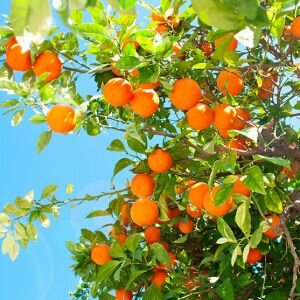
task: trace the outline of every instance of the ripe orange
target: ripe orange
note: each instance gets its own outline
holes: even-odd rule
[[[152,226],[149,227],[148,226],[144,232],[146,242],[150,244],[153,243],[158,242],[160,239],[161,234],[159,228]]]
[[[115,68],[112,69],[111,71],[117,76],[121,77],[122,75],[122,74],[119,69]],[[115,66],[116,63],[114,62],[112,62],[111,65],[113,68]]]
[[[214,197],[215,199],[216,194],[221,187],[222,186],[216,186],[214,187],[213,187],[211,192],[208,190],[204,196],[203,205],[206,211],[210,214],[216,217],[223,216],[227,214],[233,207],[233,200],[232,196],[230,196],[226,199],[224,203],[219,206],[216,206],[214,202]]]
[[[48,75],[45,80],[46,81],[51,81],[57,79],[60,75],[62,71],[62,64],[59,58],[56,54],[47,51],[42,53],[37,57],[33,66],[33,72],[34,72],[36,76],[40,76],[43,74],[48,73]]]
[[[238,117],[242,118],[245,121],[249,121],[251,116],[250,117],[250,112],[244,109],[238,108],[236,108],[237,116],[233,124],[232,129],[239,130],[243,129],[245,127],[246,123],[239,119]]]
[[[220,72],[217,78],[217,86],[220,91],[225,95],[229,94],[233,96],[236,96],[240,94],[244,85],[244,81],[242,77],[240,72],[238,70],[231,68],[226,69]]]
[[[183,53],[179,54],[180,52],[182,47],[176,42],[172,44],[173,53],[172,56],[176,57],[181,60],[184,58],[184,54]]]
[[[218,131],[221,137],[226,138],[224,139],[229,139],[230,138],[228,134],[228,129],[218,129]]]
[[[140,46],[138,42],[137,41],[132,39],[132,37],[128,36],[126,37],[125,37],[121,46],[122,51],[128,44],[133,44],[135,48],[136,49]],[[119,32],[118,35],[119,37]]]
[[[283,167],[283,170],[287,178],[295,178],[295,176],[296,176],[298,172],[299,174],[300,166],[300,161],[297,160],[292,163],[291,164],[291,168],[285,167]]]
[[[148,164],[150,168],[153,172],[159,173],[163,173],[168,171],[172,166],[173,162],[172,161],[172,157],[170,153],[167,150],[157,149],[155,151],[151,153],[148,157]]]
[[[247,258],[246,262],[250,264],[255,264],[261,260],[262,256],[262,255],[259,250],[255,248],[255,249],[250,248]]]
[[[270,98],[271,97],[272,97],[274,89],[274,82],[273,84],[274,77],[270,74],[269,73],[267,74],[260,79],[262,79],[262,83],[261,87],[258,88],[258,95],[261,99],[265,100]]]
[[[139,88],[133,93],[133,97],[130,103],[132,110],[138,115],[144,118],[152,116],[157,110],[159,106],[159,97],[155,91],[151,89],[143,89]]]
[[[201,182],[195,184],[189,189],[188,198],[189,196],[189,200],[197,209],[201,210],[203,207],[203,200],[206,193],[209,189],[209,188],[208,184]]]
[[[165,19],[162,15],[152,12],[151,17],[153,21],[161,22],[165,22]]]
[[[213,48],[211,43],[207,41],[205,41],[200,44],[200,48],[203,53],[206,57],[208,57],[212,54]]]
[[[287,25],[284,30],[282,35],[281,39],[285,41],[289,41],[293,40],[293,36],[292,29],[291,25]]]
[[[6,45],[8,49],[7,48],[6,55],[6,62],[7,64],[12,70],[17,71],[27,71],[31,69],[32,65],[30,53],[30,50],[26,51],[23,50],[21,46],[17,41],[15,37],[12,37],[7,43]]]
[[[195,80],[188,78],[182,78],[184,79],[179,79],[175,81],[174,86],[173,84],[174,87],[170,96],[170,99],[173,105],[178,108],[182,110],[187,110],[192,108],[193,107],[201,100],[202,96],[201,89],[199,85]]]
[[[151,89],[155,90],[156,89],[160,86],[161,82],[159,81],[155,82],[150,82],[136,85],[139,87],[137,88],[146,89]]]
[[[168,31],[169,27],[167,25],[163,24],[158,24],[156,28],[156,32],[159,33],[169,32]]]
[[[121,223],[125,225],[125,226],[129,225],[130,221],[130,219],[129,212],[131,207],[130,206],[128,203],[124,203],[121,208],[120,215]]]
[[[115,295],[116,293],[116,297],[115,300],[132,300],[133,296],[133,295],[132,291],[129,290],[125,290],[124,288],[120,288],[122,289],[116,290]]]
[[[131,208],[130,213],[133,222],[142,227],[147,226],[154,224],[159,214],[159,212],[158,205],[153,201],[149,199],[145,198],[141,198],[134,203]]]
[[[299,16],[295,18],[292,23],[291,26],[292,35],[298,39],[300,39],[300,16]]]
[[[196,207],[189,203],[188,203],[186,207],[186,210],[189,216],[193,218],[200,218],[202,215],[202,211],[197,209]]]
[[[168,252],[170,248],[170,247],[168,243],[164,241],[159,241],[158,243],[162,245]]]
[[[212,123],[213,123],[214,119],[214,113],[212,109],[208,106],[207,105],[202,103],[198,103],[197,105],[187,111],[187,121],[188,123],[193,129],[198,130],[203,130],[209,128]]]
[[[221,104],[217,105],[214,111],[214,126],[218,129],[231,129],[236,119],[237,113],[235,108],[227,104]]]
[[[215,40],[215,46],[217,47],[220,42],[226,38],[226,39],[229,38],[230,35],[232,38],[228,46],[227,50],[232,50],[232,51],[236,49],[238,45],[238,42],[234,37],[232,33],[229,33]]]
[[[179,27],[181,21],[179,17],[177,16],[169,16],[168,18],[168,22],[171,27],[175,29],[175,28]]]
[[[175,185],[175,193],[178,194],[183,194],[187,188],[188,187],[196,183],[196,181],[194,180],[188,180],[183,183],[183,185],[186,187]],[[182,179],[180,178],[178,178],[177,183],[181,183],[182,181]]]
[[[251,192],[246,186],[245,183],[244,185],[240,179],[241,175],[240,174],[236,174],[237,177],[238,175],[238,179],[237,180],[234,184],[232,192],[235,193],[241,194],[247,197],[249,197],[249,196]]]
[[[177,208],[174,208],[170,209],[170,218],[171,220],[180,216],[181,214],[180,210],[176,207]],[[178,222],[174,224],[173,227],[177,227],[179,226],[179,222]]]
[[[247,146],[244,140],[242,140],[238,138],[234,138],[233,140],[229,141],[228,140],[227,146],[228,148],[237,150],[241,150],[245,151],[247,150]]]
[[[193,231],[194,229],[194,224],[192,220],[188,219],[189,220],[185,223],[182,221],[179,222],[179,229],[182,233],[187,234]]]
[[[117,234],[116,234],[115,230],[114,226],[111,232],[111,236],[118,240],[120,244],[124,244],[126,240],[128,237],[128,235],[126,234],[126,230],[123,226],[121,229],[121,232]]]
[[[155,183],[151,175],[145,174],[138,174],[134,176],[131,183],[131,190],[133,194],[139,197],[148,197],[152,195],[154,191],[155,187]]]
[[[272,216],[268,216],[267,218],[272,225],[269,229],[264,232],[264,235],[270,238],[271,239],[275,239],[280,236],[283,232],[283,230],[281,226],[280,225],[280,218],[278,215],[274,215]]]
[[[177,258],[175,254],[171,252],[168,252],[169,257],[170,259],[170,263],[172,267],[175,267],[176,266],[176,262]],[[160,263],[157,266],[157,270],[161,269],[170,270],[170,266],[168,264]]]
[[[111,260],[112,258],[109,253],[110,246],[107,244],[98,244],[92,248],[91,254],[91,258],[94,263],[98,265],[103,265],[107,262]]]
[[[132,88],[131,84],[126,80],[122,78],[111,78],[104,86],[103,91],[103,95],[106,101],[112,105],[113,106],[117,107],[122,106],[129,103],[132,99],[133,95]]]
[[[151,283],[157,285],[158,288],[160,288],[165,282],[168,277],[168,275],[165,271],[161,270],[156,270],[152,276],[151,281]]]
[[[46,119],[47,123],[51,130],[52,130],[57,133],[63,133],[65,134],[70,132],[76,127],[77,117],[77,113],[75,109],[68,105],[64,104],[56,104],[55,106],[51,107],[47,113]]]

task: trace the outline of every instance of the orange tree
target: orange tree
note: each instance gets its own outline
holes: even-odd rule
[[[69,203],[78,204],[111,196],[107,209],[92,211],[87,218],[111,215],[110,234],[106,234],[104,228],[94,231],[82,228],[80,241],[66,243],[74,261],[72,268],[83,281],[72,294],[73,299],[86,299],[90,296],[101,299],[294,299],[300,295],[299,267],[299,180],[300,158],[298,122],[300,68],[296,61],[300,50],[300,4],[293,0],[193,0],[161,0],[159,8],[140,0],[109,0],[110,7],[107,11],[102,1],[53,1],[52,13],[58,14],[66,26],[63,31],[51,27],[51,6],[46,0],[32,1],[16,0],[11,3],[11,13],[6,26],[0,28],[0,49],[3,60],[0,72],[0,89],[17,96],[0,104],[1,108],[12,115],[12,126],[20,123],[26,110],[32,110],[31,124],[48,123],[49,130],[40,134],[36,148],[40,153],[54,135],[83,131],[93,137],[105,130],[123,132],[125,138],[112,140],[107,150],[124,152],[124,157],[114,165],[113,177],[126,168],[130,168],[132,176],[122,190],[113,190],[98,195],[60,200],[55,196],[56,185],[47,186],[38,198],[31,192],[5,206],[0,216],[0,235],[3,239],[2,250],[15,260],[20,248],[37,239],[36,221],[48,228],[50,215],[58,216],[60,207]],[[79,77],[87,76],[98,89],[97,95],[81,95],[76,89]],[[70,194],[74,186],[68,185],[66,193]],[[23,77],[15,76],[15,72],[23,72]],[[142,20],[137,11],[148,17]]]

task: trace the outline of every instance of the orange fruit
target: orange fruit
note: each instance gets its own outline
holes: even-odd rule
[[[137,69],[135,69],[131,71],[130,74],[132,77],[139,76],[140,74],[139,70]]]
[[[65,134],[71,132],[76,126],[77,118],[77,114],[76,110],[69,105],[63,104],[57,104],[53,106],[52,106],[47,113],[46,119],[48,125],[51,130],[57,133],[63,133]]]
[[[267,217],[268,221],[273,225],[269,229],[264,232],[264,235],[270,238],[271,239],[275,239],[280,236],[283,232],[283,230],[281,226],[280,225],[280,217],[277,215],[272,215],[274,216],[269,216]]]
[[[175,267],[176,266],[176,262],[177,258],[175,254],[171,252],[168,252],[169,257],[170,259],[170,263],[172,267]],[[170,266],[168,264],[160,263],[157,266],[157,270],[161,269],[170,270]]]
[[[164,241],[159,241],[158,243],[162,245],[168,252],[170,248],[170,247],[168,243]]]
[[[128,44],[133,44],[136,50],[139,46],[140,46],[138,42],[136,40],[132,40],[131,37],[125,37],[125,38],[121,46],[122,51]]]
[[[245,151],[247,150],[247,146],[244,140],[242,140],[238,138],[234,138],[233,140],[229,141],[228,140],[227,146],[228,148],[237,150],[241,150]]]
[[[205,41],[200,44],[200,48],[203,53],[206,57],[208,57],[212,54],[213,48],[211,43],[207,41]]]
[[[183,53],[179,54],[180,52],[182,47],[176,42],[172,44],[173,53],[172,56],[176,57],[181,60],[184,58],[184,54]]]
[[[199,287],[199,283],[197,281],[193,280],[186,280],[185,283],[185,287],[187,290],[191,290],[197,287]]]
[[[297,17],[293,20],[293,21],[291,25],[291,30],[292,34],[295,38],[300,39],[300,16],[299,16]]]
[[[122,106],[129,103],[132,99],[133,95],[132,88],[131,84],[126,80],[122,78],[111,78],[104,86],[103,91],[103,95],[106,101],[113,106],[117,107]]]
[[[119,69],[115,68],[114,67],[111,71],[117,76],[121,77],[122,75],[122,74]],[[112,62],[111,65],[113,68],[116,64],[116,62]]]
[[[250,264],[255,264],[261,260],[262,256],[262,255],[258,249],[254,248],[255,249],[250,248],[247,258],[246,262]]]
[[[233,96],[236,96],[240,94],[244,85],[244,81],[242,77],[240,72],[238,70],[231,68],[229,68],[225,70],[222,70],[219,74],[217,78],[217,86],[220,91],[225,95],[229,94]]]
[[[155,187],[155,183],[151,175],[145,174],[138,174],[134,176],[131,183],[131,190],[133,194],[139,197],[148,197],[152,195],[154,191]]]
[[[214,113],[212,109],[208,106],[207,105],[202,103],[198,103],[197,105],[187,111],[187,121],[190,126],[191,127],[196,130],[203,130],[209,128],[212,123],[213,123],[214,119]]]
[[[111,232],[111,236],[118,240],[121,243],[119,244],[124,244],[126,240],[128,237],[126,233],[126,229],[122,227],[121,230],[121,232],[116,234],[114,226]]]
[[[159,33],[169,32],[168,31],[169,27],[167,25],[163,24],[158,24],[156,28],[156,32]]]
[[[239,119],[238,117],[242,118],[245,121],[249,121],[251,117],[250,114],[250,112],[244,109],[238,108],[236,108],[237,115],[236,119],[235,119],[233,124],[232,129],[239,130],[243,129],[245,127],[246,123]]]
[[[8,49],[7,48],[6,55],[6,62],[7,64],[12,70],[17,71],[27,71],[31,69],[32,65],[30,53],[30,50],[24,51],[21,46],[17,41],[15,37],[12,37],[7,43],[6,45]]]
[[[132,291],[128,290],[126,290],[123,288],[120,289],[115,291],[116,296],[115,300],[132,300],[133,296],[133,295]]]
[[[172,166],[173,162],[172,161],[172,157],[170,153],[167,150],[157,149],[155,151],[151,153],[148,157],[148,164],[150,168],[153,172],[159,173],[163,173],[168,171]]]
[[[282,35],[281,39],[285,41],[289,41],[293,40],[293,36],[292,29],[291,25],[287,25],[284,30]]]
[[[144,232],[146,242],[150,244],[153,243],[158,242],[160,239],[161,234],[159,228],[152,226],[149,227],[148,226]]]
[[[133,221],[133,222],[142,227],[147,226],[153,225],[158,217],[159,213],[158,205],[153,201],[149,199],[145,198],[140,198],[142,199],[137,200],[132,206],[130,210],[130,214]]]
[[[194,229],[194,224],[192,220],[188,219],[186,223],[182,221],[180,221],[178,225],[179,229],[182,233],[187,234],[193,231]]]
[[[221,137],[226,138],[224,139],[229,139],[230,138],[228,134],[228,129],[218,129],[218,131]]]
[[[296,176],[298,172],[299,174],[300,166],[300,161],[297,160],[291,164],[291,168],[290,169],[287,167],[283,167],[283,170],[286,176],[286,177],[291,178],[295,178],[295,176]]]
[[[155,82],[151,82],[139,84],[138,85],[137,84],[138,88],[145,89],[151,89],[155,90],[156,89],[160,86],[161,82],[159,81]]]
[[[168,275],[165,271],[161,270],[156,270],[152,276],[151,281],[151,283],[157,285],[158,288],[160,288],[165,282],[168,277]]]
[[[159,97],[155,91],[151,89],[143,89],[139,88],[133,93],[133,97],[130,103],[132,110],[138,115],[144,118],[152,116],[157,110],[159,106]]]
[[[109,253],[110,246],[107,244],[98,244],[92,248],[91,254],[91,258],[94,263],[98,265],[103,265],[107,262],[111,260],[112,258]]]
[[[220,42],[225,39],[229,38],[230,35],[232,38],[227,48],[227,50],[236,50],[237,46],[238,46],[238,42],[234,37],[232,33],[229,33],[215,40],[215,46],[217,47]]]
[[[246,186],[240,179],[241,175],[240,174],[236,174],[237,177],[238,175],[238,178],[236,182],[234,184],[232,192],[235,193],[241,194],[247,197],[249,197],[249,196],[251,192]]]
[[[36,76],[40,76],[43,74],[48,73],[48,75],[45,80],[46,81],[51,81],[57,79],[60,75],[62,71],[62,64],[58,56],[56,54],[47,51],[42,53],[37,57],[33,66],[33,72],[34,72]]]
[[[176,207],[177,208],[174,208],[170,209],[170,218],[171,220],[180,216],[181,214],[180,210]],[[174,224],[173,227],[178,227],[179,223],[180,222],[178,222]]]
[[[271,98],[273,94],[274,86],[273,82],[274,78],[271,74],[267,74],[261,78],[262,82],[261,88],[260,86],[258,89],[258,95],[261,99],[265,100]]]
[[[198,210],[201,210],[203,207],[203,200],[206,193],[209,189],[209,188],[208,184],[201,182],[194,184],[189,190],[188,196],[189,200]]]
[[[233,200],[232,196],[230,196],[226,199],[224,203],[219,206],[216,206],[214,202],[214,197],[215,199],[216,194],[221,187],[222,186],[216,186],[214,187],[213,187],[211,192],[208,190],[205,195],[203,201],[203,205],[206,211],[213,216],[217,217],[226,215],[233,207]]]
[[[158,22],[165,22],[165,19],[162,15],[152,12],[151,17],[152,20]]]
[[[121,208],[120,215],[121,223],[127,226],[130,222],[130,215],[129,217],[130,205],[128,203],[124,203]]]
[[[231,129],[236,119],[237,113],[236,109],[233,107],[227,104],[220,104],[218,105],[217,105],[214,111],[214,126],[218,129]]]
[[[171,27],[175,29],[175,28],[179,27],[181,21],[179,17],[177,16],[169,16],[168,18],[168,22]]]
[[[193,107],[201,100],[202,96],[201,89],[198,83],[194,80],[190,78],[185,78],[181,79],[177,79],[173,85],[174,87],[170,96],[170,99],[173,105],[178,108],[182,110],[187,110],[192,108]]]
[[[186,210],[189,216],[193,218],[200,218],[202,215],[202,211],[197,209],[198,208],[194,208],[196,207],[191,204],[189,202],[186,207]]]
[[[196,181],[194,180],[188,180],[183,183],[183,185],[186,187],[175,185],[175,192],[176,194],[180,194],[184,193],[184,192],[187,188],[188,187],[196,183]],[[181,178],[178,178],[177,183],[183,182]]]

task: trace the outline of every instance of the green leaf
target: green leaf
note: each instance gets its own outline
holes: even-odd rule
[[[262,229],[260,226],[253,234],[250,239],[249,244],[251,248],[257,248],[257,247],[260,242],[262,238]]]
[[[122,247],[119,243],[115,243],[113,244],[112,244],[109,250],[110,255],[114,258],[123,258],[125,257]]]
[[[11,221],[10,217],[6,214],[4,213],[0,213],[0,225],[3,226],[9,226],[11,222]]]
[[[214,203],[216,206],[220,206],[221,205],[225,202],[226,202],[229,197],[231,196],[233,187],[233,183],[229,184],[223,184],[217,192],[214,198]]]
[[[163,295],[158,287],[154,284],[152,284],[149,288],[148,287],[143,295],[143,300],[162,300],[164,299]]]
[[[111,142],[111,143],[107,148],[107,150],[112,151],[117,151],[121,152],[125,151],[125,149],[124,145],[122,141],[118,139],[116,139]]]
[[[46,117],[44,115],[40,114],[37,114],[33,116],[28,120],[33,124],[41,124],[45,122],[46,122]]]
[[[139,141],[143,144],[145,144],[145,142],[142,137],[141,133],[139,133],[137,129],[137,125],[133,123],[129,125],[126,128],[126,135],[127,135]]]
[[[127,0],[108,0],[107,2],[117,11],[121,14],[126,15],[135,15],[136,13],[136,12],[133,5],[133,7],[124,9],[120,4],[120,1],[124,2],[124,4]],[[130,3],[134,0],[129,0],[129,4]]]
[[[252,140],[256,143],[257,143],[258,135],[258,129],[255,127],[248,127],[250,128],[246,128],[242,130],[233,130],[233,132],[236,132]]]
[[[234,300],[234,291],[233,286],[230,279],[228,278],[226,278],[222,283],[215,288],[215,291],[222,299],[227,300]]]
[[[0,107],[4,108],[16,106],[18,103],[19,105],[19,101],[14,99],[10,100],[8,100],[1,103],[0,102]]]
[[[16,111],[12,117],[11,122],[12,126],[18,126],[21,122],[23,119],[25,111],[26,110],[23,109]]]
[[[279,157],[267,157],[260,155],[255,155],[254,158],[257,162],[257,160],[261,160],[269,162],[275,164],[275,165],[284,166],[288,168],[290,168],[290,164],[289,160]]]
[[[139,65],[141,64],[141,62],[137,57],[133,56],[123,56],[125,57],[121,57],[117,62],[116,65],[115,65],[117,69],[125,70],[129,70],[134,69]]]
[[[250,248],[250,244],[247,244],[244,249],[243,252],[243,262],[246,262],[247,260],[247,259],[249,252]]]
[[[170,258],[167,251],[162,245],[158,243],[154,243],[152,249],[153,247],[154,254],[157,260],[165,264],[170,264]]]
[[[57,190],[58,186],[56,185],[49,185],[43,189],[42,194],[42,198],[45,198],[52,194]]]
[[[188,235],[183,235],[183,236],[179,238],[172,242],[176,244],[185,243],[187,240]]]
[[[127,167],[134,164],[134,161],[131,160],[127,158],[123,158],[119,160],[116,164],[114,168],[114,170],[113,177],[119,173],[121,171]]]
[[[277,300],[288,299],[288,295],[289,294],[285,293],[279,291],[275,291],[267,295],[266,296],[265,300]]]
[[[68,184],[66,187],[66,193],[68,194],[72,194],[74,190],[74,185],[72,184]]]
[[[237,242],[233,232],[230,227],[223,218],[219,217],[217,220],[217,226],[218,230],[223,237],[227,238],[229,242],[235,243]]]
[[[131,285],[135,280],[137,278],[144,273],[148,271],[149,270],[142,270],[140,271],[136,271],[131,274],[130,277],[127,282],[125,288],[125,290],[129,289],[129,288]]]
[[[266,191],[266,195],[264,198],[264,202],[267,208],[272,211],[276,213],[282,213],[283,209],[283,206],[280,195],[279,194],[275,189],[267,189]]]
[[[235,247],[235,248],[232,254],[231,260],[231,264],[233,267],[235,263],[238,255],[242,255],[242,252],[240,247],[239,244]]]
[[[69,0],[69,5],[71,10],[79,10],[84,9],[88,1],[89,0]]]
[[[142,237],[140,233],[136,233],[131,235],[126,239],[125,244],[125,245],[129,251],[133,252],[138,248],[139,244],[142,239]]]
[[[134,8],[136,1],[137,0],[118,0],[120,7],[125,10]]]
[[[258,166],[254,166],[247,170],[246,169],[245,175],[247,175],[243,182],[251,191],[259,193],[264,195],[266,194],[264,186],[263,174],[262,174],[261,170]]]
[[[52,131],[46,131],[42,133],[41,133],[39,137],[38,136],[37,145],[37,149],[38,153],[41,153],[49,143],[51,139],[52,135]]]
[[[238,208],[236,212],[235,221],[238,226],[246,236],[247,235],[250,233],[251,229],[251,216],[249,211],[250,201],[245,201],[245,202],[241,204]]]
[[[25,225],[24,225],[21,223],[15,223],[15,229],[16,227],[15,234],[15,238],[19,240],[25,238],[27,238],[27,234]]]
[[[9,256],[12,261],[16,261],[14,260],[18,257],[20,250],[19,244],[15,241],[13,241],[12,245],[9,247],[8,252]]]
[[[109,214],[111,213],[106,210],[97,210],[93,212],[92,212],[85,217],[88,218],[92,218],[102,216],[106,216],[111,215]]]
[[[38,236],[38,232],[36,228],[33,223],[29,222],[26,226],[26,231],[27,235],[30,240],[37,240]]]
[[[43,40],[48,34],[51,28],[51,10],[49,1],[41,0],[12,0],[11,9],[11,20],[13,31],[16,36],[21,36],[25,35],[27,38],[30,37],[32,41],[38,44],[42,42]]]
[[[127,142],[127,143],[130,149],[138,153],[140,153],[144,154],[146,150],[146,148],[145,144],[134,138],[128,136],[127,138],[126,136]]]
[[[100,283],[103,286],[110,276],[118,266],[122,263],[123,263],[122,261],[110,260],[100,267],[98,273],[97,272],[96,282]]]
[[[40,222],[43,227],[48,228],[50,225],[50,220],[46,214],[42,213],[41,213],[39,217]]]

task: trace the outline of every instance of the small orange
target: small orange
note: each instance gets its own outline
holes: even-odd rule
[[[292,34],[295,38],[300,39],[300,16],[299,16],[297,17],[293,20],[293,21],[291,25],[291,28]]]
[[[69,105],[63,104],[57,104],[49,109],[49,110],[46,117],[47,123],[51,130],[57,133],[61,133],[65,134],[71,132],[76,126],[77,118],[77,114],[76,110]]]
[[[182,186],[175,185],[175,192],[176,194],[180,194],[184,193],[187,188],[188,187],[196,183],[196,181],[191,179],[192,180],[188,180],[183,183],[184,187]],[[177,183],[181,183],[183,179],[179,178],[177,179]]]
[[[133,93],[133,97],[130,103],[132,110],[138,115],[144,118],[152,116],[157,110],[159,106],[159,97],[155,91],[151,89],[143,89],[139,88]]]
[[[169,27],[167,25],[163,24],[158,24],[156,28],[156,32],[161,34],[162,33],[168,32]]]
[[[146,228],[144,232],[146,242],[150,244],[153,243],[158,242],[160,239],[161,234],[159,228],[152,226],[150,226]]]
[[[212,54],[213,50],[212,44],[210,42],[206,41],[205,41],[200,44],[200,48],[203,53],[206,57],[208,57]]]
[[[134,77],[135,77],[140,75],[140,71],[137,69],[133,69],[130,73],[131,76]]]
[[[241,194],[247,197],[249,197],[249,196],[251,192],[246,186],[240,179],[241,175],[240,174],[236,174],[237,177],[238,175],[238,178],[236,182],[234,184],[232,192],[235,193]]]
[[[158,22],[165,22],[165,18],[161,15],[157,13],[152,12],[151,17],[152,20]]]
[[[221,104],[217,105],[214,111],[214,126],[218,129],[231,129],[236,119],[237,113],[235,108],[227,104]]]
[[[94,263],[98,265],[103,265],[107,262],[111,260],[112,258],[109,253],[110,246],[107,244],[98,244],[92,248],[91,254],[91,258]]]
[[[201,89],[198,83],[194,80],[190,78],[185,78],[181,79],[177,79],[173,85],[174,87],[170,96],[170,99],[173,105],[178,108],[182,110],[187,110],[192,108],[193,107],[201,100],[202,96]]]
[[[129,212],[131,207],[128,203],[124,203],[121,208],[120,215],[121,223],[125,225],[125,226],[129,225],[130,221],[130,219]]]
[[[232,33],[229,33],[215,40],[215,46],[217,47],[219,43],[223,40],[228,38],[228,40],[231,35],[232,38],[228,46],[227,50],[236,50],[237,46],[238,46],[238,42],[234,37]]]
[[[188,203],[186,207],[186,210],[189,216],[193,218],[200,218],[202,215],[202,211],[197,209],[196,207],[189,203]]]
[[[172,56],[175,57],[176,57],[181,60],[184,58],[184,54],[182,53],[180,53],[182,48],[177,42],[176,42],[172,44],[173,53]]]
[[[182,233],[187,234],[193,231],[194,229],[194,224],[192,220],[188,219],[187,222],[180,221],[179,224],[179,229]]]
[[[136,50],[139,46],[140,46],[138,42],[136,40],[132,40],[131,37],[126,37],[123,42],[121,46],[122,51],[128,44],[133,44]]]
[[[271,97],[272,97],[274,89],[274,82],[273,84],[274,77],[269,73],[267,74],[266,74],[261,78],[262,82],[261,88],[260,86],[258,89],[258,95],[261,99],[265,100],[270,98]]]
[[[148,197],[152,195],[154,191],[155,187],[155,183],[151,175],[145,174],[138,174],[133,177],[130,188],[133,194],[139,197]]]
[[[123,288],[120,289],[115,291],[116,296],[115,300],[132,300],[133,296],[133,295],[132,291],[128,290],[126,290]]]
[[[130,214],[133,221],[133,222],[142,227],[147,226],[153,225],[158,217],[159,213],[158,205],[153,201],[149,199],[145,198],[140,198],[142,199],[137,200],[132,206],[130,210]]]
[[[250,112],[244,109],[240,108],[236,108],[237,116],[233,124],[232,129],[239,130],[243,129],[244,128],[246,124],[243,120],[245,121],[249,121],[251,117],[250,114]],[[242,118],[242,120],[241,121],[238,117]]]
[[[159,173],[163,173],[168,171],[172,166],[173,163],[171,154],[166,150],[158,149],[155,150],[155,151],[151,153],[148,157],[148,164],[150,168],[153,172]]]
[[[282,35],[281,39],[285,41],[289,41],[293,40],[293,36],[292,29],[291,25],[287,25],[284,30]]]
[[[114,68],[111,70],[116,76],[121,77],[122,75],[122,74],[119,69],[115,68]],[[116,62],[112,62],[111,65],[113,68],[115,66]]]
[[[27,71],[31,69],[32,65],[31,59],[30,52],[29,50],[25,51],[22,49],[21,45],[17,42],[15,37],[12,37],[8,42],[6,45],[8,49],[7,48],[6,55],[6,62],[7,64],[12,70],[17,71]]]
[[[221,187],[222,186],[217,186],[213,187],[211,192],[208,190],[204,196],[203,205],[206,211],[213,216],[217,217],[226,215],[233,207],[233,200],[232,196],[230,196],[226,199],[224,203],[219,206],[216,206],[214,202],[214,197],[215,199],[216,194]]]
[[[111,236],[118,240],[120,244],[124,244],[126,240],[128,237],[127,233],[126,235],[126,230],[123,226],[121,229],[121,232],[116,234],[114,226],[111,232]]]
[[[165,271],[161,270],[156,270],[153,275],[151,279],[151,283],[157,285],[158,288],[160,288],[165,282],[168,277],[168,275]]]
[[[151,82],[139,84],[138,85],[137,84],[138,88],[145,89],[151,89],[155,90],[156,89],[160,86],[161,82],[159,81],[155,82]]]
[[[255,249],[250,248],[247,258],[246,262],[250,264],[255,264],[261,260],[262,256],[262,255],[258,249],[254,248]]]
[[[170,218],[171,220],[180,216],[181,214],[180,210],[176,207],[177,208],[174,208],[170,209]],[[178,222],[174,224],[173,227],[177,227],[179,226],[179,222]]]
[[[189,190],[188,197],[190,202],[199,210],[201,210],[203,207],[203,200],[205,195],[209,189],[209,188],[208,184],[201,182],[194,184]]]
[[[218,131],[221,137],[226,138],[224,139],[229,139],[230,138],[228,134],[228,129],[218,129]]]
[[[40,76],[43,74],[48,73],[48,75],[45,80],[46,81],[51,81],[57,79],[60,75],[62,71],[62,64],[58,56],[56,54],[47,51],[42,53],[37,57],[33,66],[33,72],[34,72],[36,76]]]
[[[269,229],[264,232],[264,235],[270,238],[271,239],[275,239],[279,237],[283,232],[283,230],[281,226],[280,225],[280,218],[278,215],[274,215],[272,216],[268,216],[267,218],[272,225]]]
[[[247,150],[247,146],[244,140],[242,140],[238,138],[234,138],[233,140],[229,141],[228,140],[227,146],[228,148],[236,150],[241,150],[245,151]]]
[[[233,96],[236,96],[240,94],[242,90],[244,85],[244,81],[242,77],[240,72],[235,69],[229,68],[220,72],[217,78],[217,86],[220,91],[225,95],[229,94]]]
[[[207,105],[202,103],[198,103],[197,105],[187,111],[187,121],[188,123],[193,129],[198,130],[203,130],[209,128],[212,123],[213,123],[214,119],[214,113],[212,109],[208,106]]]
[[[171,27],[175,29],[175,28],[179,27],[179,26],[181,22],[180,18],[177,16],[170,16],[166,19],[168,19],[168,22]]]
[[[103,95],[106,101],[112,105],[113,106],[117,107],[122,106],[129,103],[132,99],[133,95],[132,88],[131,84],[126,80],[122,78],[111,78],[104,86],[103,91]]]
[[[176,265],[177,258],[175,254],[171,252],[168,252],[169,257],[170,259],[170,263],[172,267],[175,267]],[[161,269],[170,270],[170,266],[168,264],[160,263],[157,266],[157,270]]]

